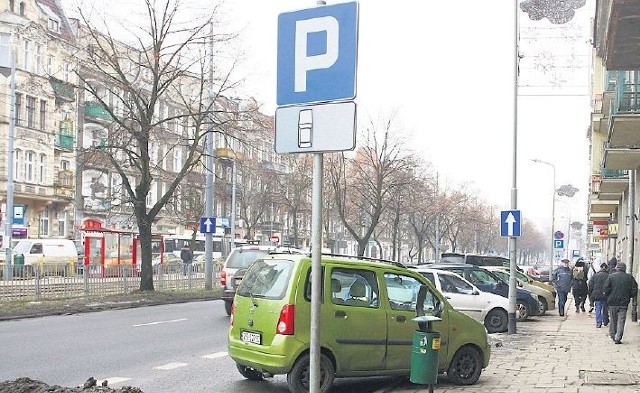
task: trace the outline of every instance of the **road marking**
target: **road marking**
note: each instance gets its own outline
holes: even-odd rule
[[[109,377],[111,378],[97,379],[96,378],[98,386],[101,386],[102,382],[106,380],[108,383],[108,385],[110,385],[124,382],[132,379],[133,378],[119,377]]]
[[[171,320],[163,321],[152,322],[148,323],[140,324],[133,325],[133,327],[138,327],[155,325],[167,323],[172,323],[184,321],[188,320],[186,318],[182,318],[182,319]]]
[[[154,367],[154,369],[163,370],[170,370],[178,368],[187,366],[189,364],[185,363],[170,363],[160,366]]]
[[[228,352],[217,352],[219,353],[210,354],[202,356],[202,358],[209,359],[213,359],[225,357],[228,355]]]

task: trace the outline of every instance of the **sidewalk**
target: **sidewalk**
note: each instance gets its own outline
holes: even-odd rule
[[[595,328],[595,313],[576,313],[572,297],[567,302],[567,312],[563,318],[559,316],[557,310],[548,311],[545,316],[535,317],[528,321],[516,324],[517,334],[491,334],[492,354],[489,366],[483,372],[478,382],[471,386],[457,386],[450,383],[442,374],[433,390],[438,393],[465,392],[513,393],[517,392],[554,393],[620,393],[640,392],[640,325],[632,320],[629,312],[621,345],[615,345],[608,335],[608,327]],[[407,380],[386,392],[428,392],[427,386],[413,384]]]

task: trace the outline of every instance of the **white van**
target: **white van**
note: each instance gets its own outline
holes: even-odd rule
[[[66,266],[70,273],[74,272],[75,266],[78,258],[78,254],[74,241],[67,239],[22,239],[18,241],[12,252],[15,266],[20,259],[20,255],[24,257],[25,274],[29,275],[33,272],[36,265],[39,267],[41,272],[64,273]]]

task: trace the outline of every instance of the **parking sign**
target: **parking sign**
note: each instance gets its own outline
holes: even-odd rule
[[[350,2],[295,11],[280,14],[278,18],[277,81],[277,106],[297,104],[354,99],[356,89],[356,78],[358,2]]]

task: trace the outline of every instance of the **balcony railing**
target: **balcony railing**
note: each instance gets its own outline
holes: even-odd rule
[[[602,179],[609,179],[624,178],[628,178],[628,170],[617,170],[602,168],[601,173]]]
[[[84,112],[85,116],[100,119],[107,121],[113,121],[112,117],[103,105],[97,102],[87,101],[89,102],[85,102],[85,108]]]
[[[51,77],[50,79],[50,83],[57,97],[67,101],[75,101],[75,89],[73,85],[58,79]]]
[[[74,146],[74,138],[72,135],[68,135],[58,134],[56,139],[55,146],[55,147],[67,150],[72,150]]]

